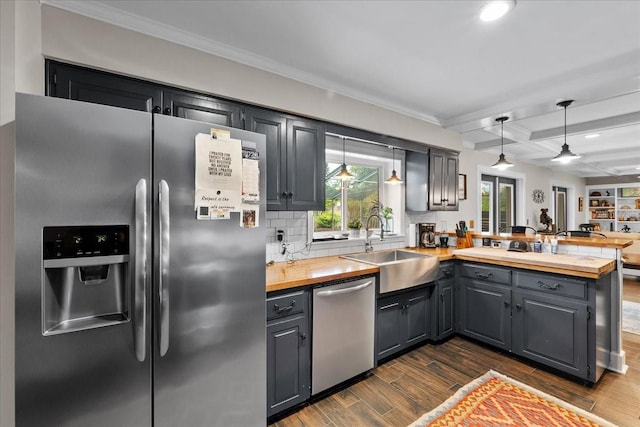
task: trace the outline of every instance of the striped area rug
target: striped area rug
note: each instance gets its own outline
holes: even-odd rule
[[[490,371],[460,389],[448,400],[410,425],[411,427],[490,426],[525,426],[529,427],[592,426],[615,427],[615,425],[588,412],[494,371]]]

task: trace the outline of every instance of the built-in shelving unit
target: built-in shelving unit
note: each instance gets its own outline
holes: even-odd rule
[[[623,184],[615,186],[589,186],[586,188],[587,194],[587,206],[586,213],[588,222],[594,225],[596,230],[607,231],[617,231],[640,232],[640,187],[635,184]]]

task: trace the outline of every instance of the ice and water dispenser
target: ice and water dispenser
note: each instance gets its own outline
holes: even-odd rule
[[[51,335],[118,324],[129,320],[131,293],[129,267],[129,225],[101,226],[43,227],[43,259],[44,275],[42,294],[43,335]]]

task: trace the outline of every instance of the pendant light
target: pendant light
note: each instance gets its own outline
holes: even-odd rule
[[[341,171],[335,176],[339,179],[344,180],[354,179],[352,174],[348,172],[345,160],[345,142],[346,138],[342,136],[343,146],[343,162],[341,166]]]
[[[556,161],[565,164],[569,163],[571,160],[580,158],[582,157],[571,152],[567,143],[566,142],[567,132],[566,128],[567,124],[566,115],[566,111],[567,107],[573,103],[573,100],[566,100],[558,103],[556,105],[564,108],[564,143],[562,147],[561,152],[555,157],[550,161]]]
[[[501,123],[501,153],[497,162],[490,167],[502,170],[509,168],[515,166],[506,160],[503,151],[503,144],[504,140],[503,133],[503,123],[510,118],[506,116],[502,116],[495,119],[495,121]]]
[[[395,147],[392,147],[393,158],[392,163],[392,167],[394,168],[392,171],[392,175],[384,182],[387,184],[398,184],[403,183],[402,179],[398,177],[395,168]]]

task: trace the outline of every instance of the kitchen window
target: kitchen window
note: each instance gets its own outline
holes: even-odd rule
[[[342,139],[327,134],[325,189],[325,210],[309,213],[313,220],[313,239],[322,239],[338,235],[348,236],[350,222],[357,219],[362,225],[358,228],[364,230],[372,209],[379,200],[391,213],[383,224],[376,218],[372,218],[368,229],[379,231],[382,225],[387,234],[398,233],[402,226],[401,221],[404,214],[402,195],[404,189],[403,185],[384,185],[384,181],[393,169],[391,148],[348,138],[344,156],[349,171],[354,177],[349,180],[342,180],[335,177],[340,171],[343,160]],[[395,168],[398,173],[402,173],[402,160],[399,156],[400,149],[395,151],[396,161]],[[351,238],[356,236],[351,233]]]

